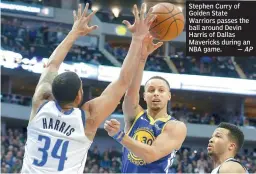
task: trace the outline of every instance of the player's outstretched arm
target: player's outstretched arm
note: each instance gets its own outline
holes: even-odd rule
[[[130,23],[126,23],[127,27],[129,28],[133,27],[132,34],[132,39],[128,53],[123,63],[118,79],[112,82],[103,92],[100,96],[84,104],[82,107],[87,113],[87,123],[89,120],[90,124],[87,126],[92,126],[93,130],[94,129],[98,128],[101,123],[115,110],[125,92],[128,88],[131,83],[133,77],[138,66],[138,59],[142,45],[143,40],[147,34],[150,26],[154,19],[154,15],[146,15],[146,18],[144,15],[146,11],[145,8],[145,4],[142,4],[141,10],[140,17],[136,4],[133,9],[135,18],[135,22],[132,26]],[[90,129],[92,128],[87,128]]]
[[[111,121],[106,121],[104,125],[104,129],[108,132],[109,136],[113,137],[115,139],[128,149],[137,156],[142,159],[147,163],[151,163],[160,159],[166,156],[175,150],[179,150],[181,146],[185,139],[187,133],[187,129],[184,123],[179,121],[169,121],[164,128],[162,133],[153,141],[152,145],[145,144],[133,139],[127,135],[122,131],[120,131],[120,124],[117,120],[113,119],[109,120]]]
[[[148,56],[157,49],[164,43],[160,42],[159,42],[155,44],[153,42],[153,37],[149,34],[148,34],[143,41],[140,57],[138,64],[138,68],[136,72],[136,75],[134,75],[132,82],[127,91],[124,98],[124,103],[123,101],[122,107],[124,115],[125,125],[125,130],[127,133],[129,129],[132,123],[132,122],[135,118],[143,109],[139,104],[139,93],[142,79],[143,75],[143,72]]]
[[[61,64],[64,60],[66,56],[73,44],[79,36],[81,36],[85,35],[89,33],[97,28],[97,26],[93,26],[89,27],[88,24],[91,19],[96,12],[96,11],[93,12],[87,16],[87,13],[89,4],[87,3],[85,8],[83,12],[82,13],[82,8],[81,4],[79,4],[78,11],[74,11],[73,13],[74,17],[74,23],[72,29],[68,34],[64,40],[58,46],[51,55],[45,67],[45,69],[40,78],[35,91],[32,102],[32,112],[30,120],[33,118],[33,111],[37,111],[38,107],[41,105],[44,100],[47,100],[52,99],[52,93],[51,86],[54,79],[57,76],[59,68]]]
[[[226,173],[236,173],[245,174],[246,172],[244,168],[238,163],[236,162],[230,161],[225,163],[220,167],[219,172],[220,174],[223,173],[223,174]]]

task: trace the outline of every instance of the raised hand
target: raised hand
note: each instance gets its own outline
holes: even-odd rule
[[[120,128],[120,122],[119,122],[115,119],[111,119],[110,121],[106,120],[104,125],[104,129],[108,132],[108,135],[112,137],[113,136],[117,134],[119,132]]]
[[[88,9],[89,5],[90,4],[86,3],[86,6],[82,14],[82,6],[83,5],[79,4],[78,11],[73,11],[74,23],[72,28],[72,32],[74,32],[80,36],[83,36],[89,33],[98,28],[99,27],[95,25],[93,26],[88,26],[88,24],[97,11],[94,11],[87,16]]]
[[[142,60],[146,61],[145,60],[150,54],[163,45],[163,42],[159,42],[155,44],[153,42],[153,37],[148,33],[144,39],[143,41],[142,48],[141,57],[142,55]]]
[[[129,21],[125,20],[122,22],[127,26],[128,30],[132,33],[132,35],[137,37],[144,38],[147,34],[149,30],[150,26],[154,20],[156,16],[152,14],[151,13],[153,9],[151,7],[147,14],[146,13],[146,5],[144,2],[141,7],[140,14],[139,13],[137,6],[138,5],[134,5],[133,9],[133,13],[135,18],[135,20],[134,24],[131,25]]]

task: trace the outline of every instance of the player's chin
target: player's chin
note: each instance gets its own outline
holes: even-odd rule
[[[211,150],[207,150],[208,157],[209,156],[211,156],[215,153]]]
[[[161,107],[159,106],[153,106],[155,105],[151,106],[151,109],[155,111],[157,111],[161,109]]]

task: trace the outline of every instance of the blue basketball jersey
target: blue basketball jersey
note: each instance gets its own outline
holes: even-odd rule
[[[148,115],[146,111],[143,111],[137,115],[128,133],[127,134],[132,138],[143,143],[150,145],[152,145],[153,141],[157,138],[158,134],[159,136],[164,129],[164,128],[167,122],[171,120],[175,120],[174,118],[170,116],[166,118],[160,118],[155,120],[150,116]],[[122,173],[168,173],[168,171],[171,166],[176,153],[176,150],[175,150],[166,156],[152,163],[148,164],[146,164],[146,162],[135,155],[126,148],[124,147],[123,155],[122,160]]]

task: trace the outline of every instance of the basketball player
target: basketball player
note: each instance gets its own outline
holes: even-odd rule
[[[148,55],[151,53],[163,43],[153,44],[153,40],[151,36],[150,38],[145,38],[149,43],[143,45],[142,51],[142,55],[140,60],[139,67],[134,77],[131,85],[126,93],[123,104],[123,108],[125,123],[125,131],[120,131],[120,123],[114,119],[105,122],[104,127],[108,134],[121,143],[124,147],[122,163],[122,173],[168,173],[169,168],[172,164],[176,152],[181,146],[186,136],[187,130],[185,124],[174,119],[174,118],[167,114],[167,109],[168,103],[171,99],[170,87],[168,81],[161,77],[156,76],[149,79],[146,83],[144,89],[144,99],[147,104],[147,110],[144,110],[139,104],[139,97],[140,83],[141,85],[143,71]]]
[[[108,86],[100,96],[82,105],[81,109],[77,107],[82,103],[83,93],[82,82],[78,75],[72,72],[66,72],[58,75],[58,71],[60,66],[75,40],[80,36],[86,35],[96,29],[97,25],[89,27],[88,24],[96,11],[87,16],[88,6],[88,2],[82,14],[82,8],[79,4],[78,13],[74,12],[74,23],[72,29],[67,36],[51,55],[44,71],[41,76],[33,97],[32,108],[28,127],[27,140],[25,148],[25,153],[23,162],[22,173],[83,173],[83,171],[88,152],[97,130],[101,123],[114,111],[120,100],[131,83],[134,73],[137,68],[137,63],[144,37],[148,34],[150,25],[156,16],[150,15],[144,16],[143,12],[139,18],[139,13],[136,4],[134,7],[134,11],[136,18],[135,22],[133,26],[134,30],[130,47],[128,53],[121,69],[119,77]]]
[[[211,174],[224,173],[248,173],[245,167],[238,161],[234,158],[239,151],[243,145],[244,141],[244,135],[242,131],[236,126],[232,124],[228,123],[221,123],[214,132],[209,142],[207,150],[208,150],[208,155],[212,158],[214,165],[214,169],[211,173]]]

